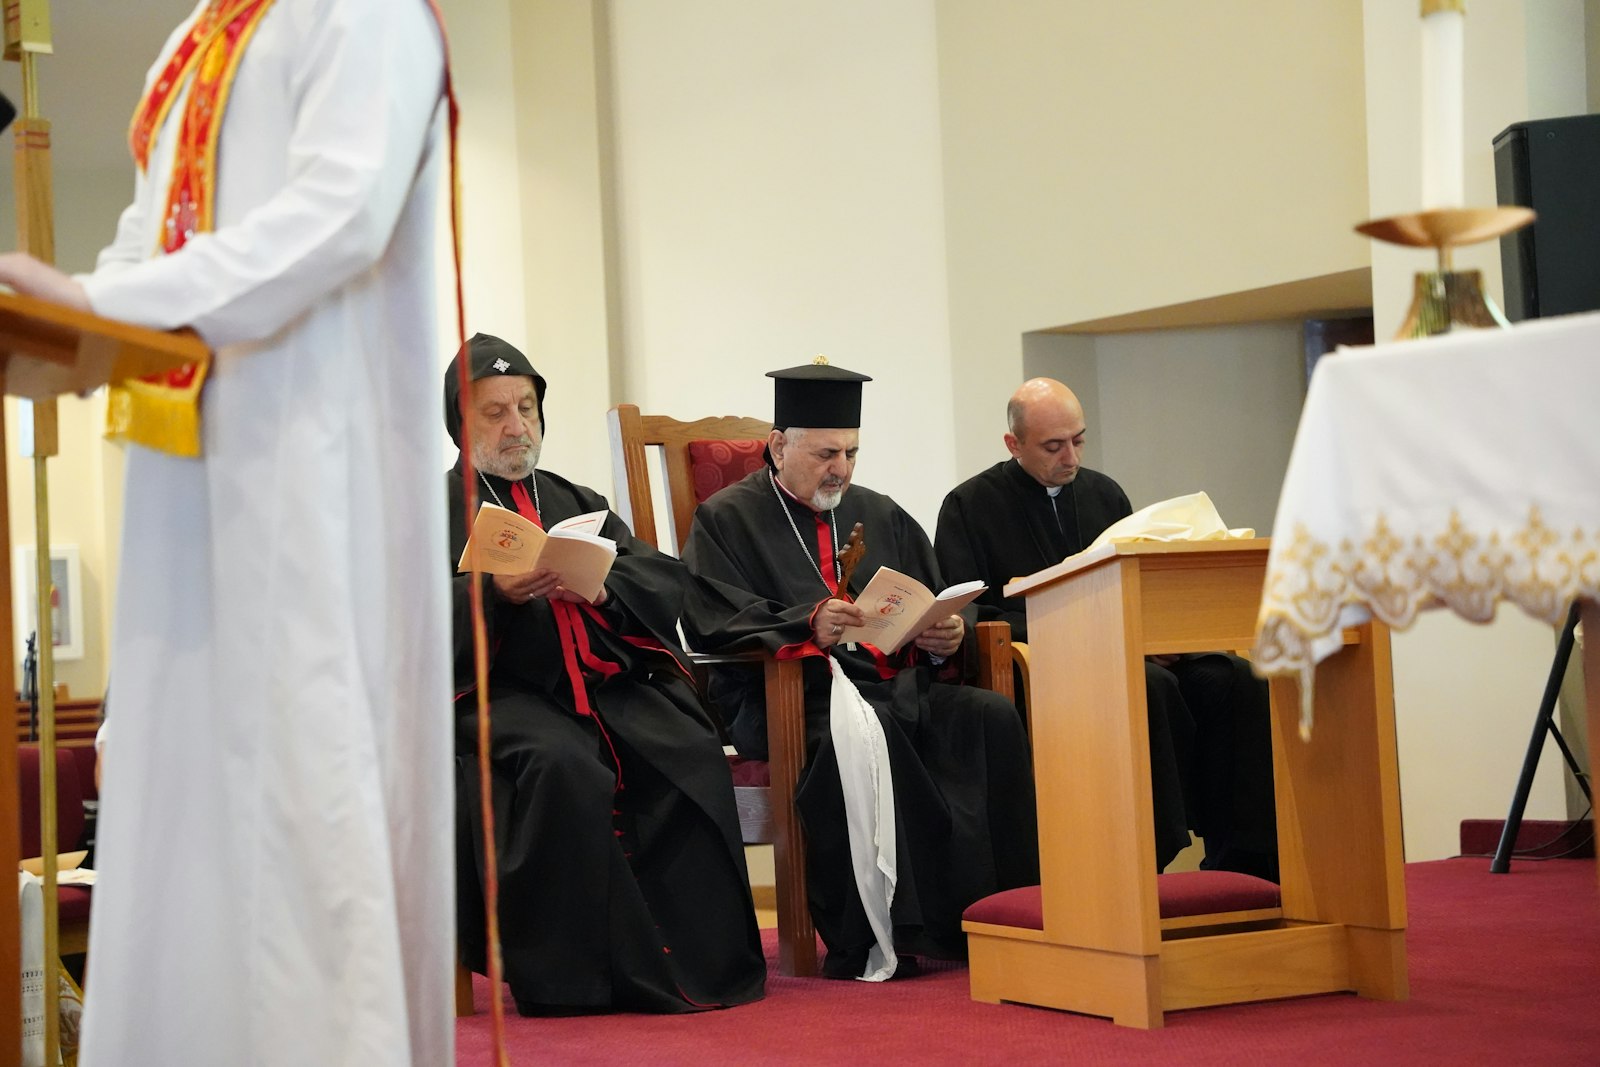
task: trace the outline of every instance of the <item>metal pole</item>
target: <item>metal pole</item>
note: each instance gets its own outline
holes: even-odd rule
[[[1532,734],[1507,818],[1490,869],[1491,873],[1503,874],[1509,871],[1511,858],[1541,754],[1546,731],[1555,732],[1553,714],[1575,640],[1575,632],[1581,608],[1574,602],[1560,637]],[[1561,749],[1574,773],[1578,775],[1577,766],[1563,740]]]
[[[47,458],[57,453],[57,410],[55,400],[34,403],[32,451],[34,478],[38,684],[40,767],[40,824],[43,888],[44,964],[44,1052],[47,1065],[60,1062],[59,995],[58,843],[52,589]],[[54,262],[53,204],[49,168],[50,124],[40,118],[36,62],[38,54],[53,52],[48,0],[5,0],[6,58],[20,61],[23,92],[22,118],[16,125],[15,177],[19,248],[48,263]]]

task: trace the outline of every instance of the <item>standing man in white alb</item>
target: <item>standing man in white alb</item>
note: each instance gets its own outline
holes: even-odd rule
[[[155,328],[193,327],[216,352],[212,364],[114,394],[112,423],[129,438],[123,544],[112,643],[118,719],[107,762],[82,1055],[84,1064],[449,1064],[454,1056],[449,994],[453,942],[451,753],[445,527],[431,426],[437,416],[433,211],[443,153],[445,68],[442,29],[430,0],[207,0],[174,32],[151,71],[129,135],[138,170],[134,200],[93,272],[74,280],[21,254],[0,257],[0,280],[21,292]],[[199,396],[199,426],[184,401]]]

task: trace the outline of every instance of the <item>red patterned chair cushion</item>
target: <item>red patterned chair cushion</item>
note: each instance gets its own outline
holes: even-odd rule
[[[750,760],[731,754],[728,758],[734,787],[770,787],[770,766],[766,761]]]
[[[706,440],[689,442],[688,451],[696,503],[701,503],[721,489],[738,481],[763,467],[764,439],[746,440]]]
[[[1162,919],[1227,912],[1276,908],[1282,903],[1279,886],[1266,880],[1239,873],[1220,871],[1193,871],[1158,875],[1159,914]],[[994,925],[1037,930],[1043,929],[1041,891],[1039,886],[1027,886],[993,894],[970,905],[963,914],[963,919]]]
[[[690,442],[687,447],[695,501],[700,504],[722,489],[763,468],[765,441],[761,439],[741,440],[703,440]],[[728,759],[734,787],[769,788],[771,783],[770,768],[767,762],[730,755]]]

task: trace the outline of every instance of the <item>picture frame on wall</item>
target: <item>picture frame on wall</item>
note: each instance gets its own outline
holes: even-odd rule
[[[75,545],[54,545],[50,550],[53,596],[53,657],[57,661],[82,659],[85,653],[85,623],[79,547]],[[15,648],[14,653],[18,661],[25,657],[27,638],[36,630],[36,557],[34,545],[16,545],[13,551],[13,574],[12,578]]]

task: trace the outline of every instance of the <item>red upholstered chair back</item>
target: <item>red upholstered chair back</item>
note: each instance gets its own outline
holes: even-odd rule
[[[77,763],[73,753],[64,747],[56,750],[56,791],[58,852],[71,851],[77,847],[84,831],[83,793],[79,781]],[[40,789],[41,753],[38,745],[25,743],[18,746],[19,770],[18,774],[20,831],[21,836],[20,848],[22,859],[41,855],[39,818],[40,814]]]
[[[684,421],[665,416],[641,415],[636,405],[620,404],[608,411],[616,508],[638,538],[674,554],[680,554],[688,534],[695,506],[719,489],[762,466],[761,452],[772,425],[759,419],[726,416]],[[665,473],[665,500],[671,519],[667,538],[658,533],[655,505],[650,489],[652,452],[659,452],[659,462]]]
[[[689,442],[688,449],[694,498],[697,504],[702,503],[717,492],[765,466],[764,454],[765,442],[763,438],[747,440],[698,440]]]

